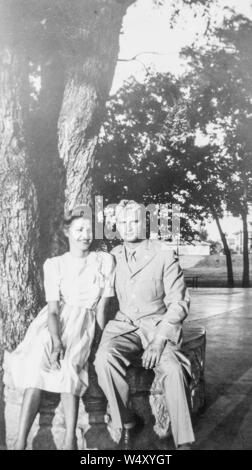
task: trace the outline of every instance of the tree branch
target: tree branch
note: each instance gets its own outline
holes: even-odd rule
[[[158,56],[165,55],[171,55],[168,53],[164,53],[153,51],[143,51],[145,52],[141,52],[132,57],[127,59],[122,58],[118,58],[118,61],[126,62],[133,61],[137,60],[138,57],[142,55],[160,55]]]
[[[158,55],[160,56],[165,55],[169,55],[169,53],[161,53],[153,51],[145,51],[147,52],[143,52],[139,53],[132,57],[127,59],[122,58],[118,58],[117,62],[129,62],[134,61],[140,63],[144,68],[146,72],[147,73],[148,73],[148,69],[144,62],[140,61],[138,58],[139,56],[144,55]]]

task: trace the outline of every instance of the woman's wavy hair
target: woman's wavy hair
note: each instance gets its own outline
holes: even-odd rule
[[[72,209],[65,212],[63,222],[63,231],[65,232],[70,226],[73,220],[80,218],[85,218],[91,221],[93,240],[90,247],[90,250],[95,251],[101,250],[104,251],[108,251],[107,244],[102,240],[95,240],[95,215],[90,206],[86,204],[81,204],[73,207]]]

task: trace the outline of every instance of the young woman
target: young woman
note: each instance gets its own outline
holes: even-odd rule
[[[64,223],[64,231],[69,241],[69,251],[62,255],[47,259],[44,264],[44,285],[47,304],[29,326],[25,337],[15,351],[5,356],[5,367],[10,373],[15,387],[25,389],[20,417],[16,449],[25,449],[28,435],[39,408],[42,390],[60,393],[64,411],[66,427],[64,449],[76,449],[76,436],[75,432],[77,420],[79,397],[83,395],[88,385],[88,359],[95,330],[96,319],[102,329],[105,323],[105,318],[104,314],[108,297],[114,296],[114,263],[113,258],[109,253],[91,251],[90,247],[93,240],[92,229],[92,222],[85,212],[85,206],[77,206],[69,214]]]

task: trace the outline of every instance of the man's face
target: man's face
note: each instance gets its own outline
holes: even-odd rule
[[[118,215],[116,225],[122,239],[129,242],[134,242],[140,240],[142,236],[143,232],[143,218],[139,209],[134,209],[130,208],[126,208],[121,209]]]

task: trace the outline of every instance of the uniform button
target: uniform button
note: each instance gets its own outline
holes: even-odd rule
[[[134,280],[133,279],[129,282],[132,284],[134,284]]]

